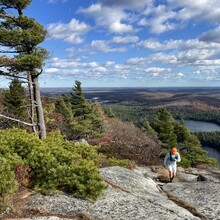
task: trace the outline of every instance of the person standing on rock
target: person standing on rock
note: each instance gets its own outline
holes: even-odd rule
[[[170,182],[172,182],[173,178],[176,176],[177,166],[177,162],[180,162],[181,160],[180,154],[178,153],[176,148],[173,147],[170,152],[167,153],[164,159],[164,166],[168,169],[169,173]]]

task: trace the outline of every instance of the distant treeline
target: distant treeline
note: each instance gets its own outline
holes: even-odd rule
[[[149,108],[142,106],[132,105],[112,104],[110,105],[103,105],[104,110],[107,111],[111,109],[115,116],[125,121],[130,121],[136,124],[145,119],[149,120],[150,121],[154,120],[155,116],[158,111],[159,108]],[[202,121],[211,122],[220,125],[220,111],[216,110],[204,110],[194,109],[187,107],[167,107],[167,109],[172,115],[175,119],[191,120]]]
[[[220,150],[220,133],[219,131],[216,131],[212,132],[198,132],[194,133],[198,138],[203,146],[210,146],[216,148]]]
[[[189,119],[198,121],[202,121],[211,122],[220,125],[220,111],[218,110],[204,110],[194,109],[187,107],[180,108],[174,107],[167,107],[168,111],[170,111],[174,118],[179,119],[189,120]]]

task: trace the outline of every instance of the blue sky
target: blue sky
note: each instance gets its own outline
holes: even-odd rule
[[[34,18],[48,30],[48,37],[41,46],[47,49],[50,53],[50,57],[47,61],[40,79],[40,87],[73,87],[75,80],[81,81],[83,87],[159,87],[178,86],[220,86],[220,0],[195,0],[191,1],[169,0],[48,0],[33,0],[29,8],[25,10],[24,14]],[[1,78],[0,86],[5,86],[8,82]]]

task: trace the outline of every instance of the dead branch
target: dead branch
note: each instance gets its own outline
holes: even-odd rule
[[[0,118],[1,117],[14,121],[21,123],[26,125],[34,127],[32,126],[36,126],[36,124],[32,124],[22,121],[18,119],[13,118],[0,114]]]

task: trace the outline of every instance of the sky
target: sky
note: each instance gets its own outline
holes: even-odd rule
[[[46,60],[43,72],[40,77],[40,87],[71,87],[75,84],[75,80],[79,80],[83,87],[192,87],[204,86],[211,87],[220,86],[220,0],[187,0],[183,1],[177,0],[33,0],[29,7],[24,11],[25,15],[32,17],[46,28],[48,32],[47,39],[40,45],[50,51],[50,58]],[[1,78],[0,86],[7,86],[8,82]]]

